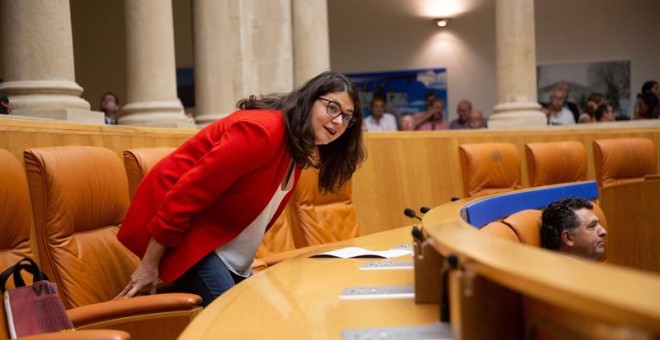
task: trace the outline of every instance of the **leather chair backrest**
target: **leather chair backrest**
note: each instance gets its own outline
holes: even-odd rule
[[[504,239],[516,242],[520,242],[519,238],[510,226],[499,221],[493,221],[480,228],[479,232],[488,234],[495,237]]]
[[[352,198],[352,181],[347,182],[340,192],[335,194],[321,193],[318,187],[318,173],[316,169],[308,168],[303,170],[294,194],[292,198],[293,203],[291,217],[292,229],[297,248],[314,245],[350,239],[359,236],[360,232],[356,213]]]
[[[23,168],[17,158],[7,150],[0,149],[0,272],[15,264],[19,260],[25,256],[34,257],[30,241],[30,237],[32,222],[32,212],[27,179]]]
[[[152,148],[140,148],[125,150],[123,152],[124,163],[128,180],[130,198],[132,199],[140,182],[150,169],[164,157],[172,152],[176,148],[172,147],[156,147]]]
[[[542,211],[534,209],[526,209],[510,215],[502,220],[503,223],[511,227],[514,232],[521,243],[537,247],[540,247],[540,235],[541,217]]]
[[[118,242],[116,234],[126,212],[129,203],[127,179],[120,158],[109,149],[90,146],[62,146],[29,149],[24,152],[25,162],[33,209],[36,237],[43,271],[58,285],[66,309],[110,300],[115,297],[129,280],[139,260]]]
[[[540,235],[541,217],[542,211],[534,209],[527,209],[512,214],[500,221],[494,221],[487,224],[479,230],[482,232],[493,236],[537,247],[540,247]]]
[[[32,212],[26,175],[24,170],[17,158],[7,150],[0,149],[0,272],[12,266],[25,256],[35,257],[30,241],[30,237],[32,222]],[[9,332],[5,320],[4,304],[0,303],[0,339],[9,339]],[[33,280],[29,274],[23,277],[28,285]],[[7,288],[13,288],[13,279],[8,279]]]
[[[647,138],[623,138],[621,139],[609,139],[597,140],[593,141],[594,162],[596,177],[599,187],[604,187],[631,182],[642,181],[646,175],[657,174],[657,160],[656,147],[653,141]]]
[[[581,142],[571,141],[566,141],[562,142],[534,143],[525,144],[526,151],[529,179],[530,186],[533,187],[556,184],[582,181],[586,180],[587,170],[587,161],[586,152],[584,146]]]
[[[274,254],[292,250],[296,248],[294,237],[291,228],[290,220],[287,216],[289,209],[289,205],[282,213],[267,232],[266,232],[258,249],[256,254],[256,258],[261,258],[273,255]]]
[[[467,197],[482,196],[515,190],[521,188],[521,162],[519,153],[517,148],[514,144],[508,143],[477,143],[475,144],[464,144],[459,147],[459,151],[462,175],[464,194]]]

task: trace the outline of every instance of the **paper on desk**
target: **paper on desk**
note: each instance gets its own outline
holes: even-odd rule
[[[331,251],[312,255],[311,257],[325,257],[348,258],[390,258],[402,256],[407,255],[411,255],[413,251],[410,249],[399,249],[395,248],[387,250],[382,251],[378,251],[370,250],[358,247],[347,247]]]

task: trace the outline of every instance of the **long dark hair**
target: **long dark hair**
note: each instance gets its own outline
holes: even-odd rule
[[[237,107],[241,109],[275,109],[283,112],[287,129],[287,139],[289,151],[295,163],[303,168],[311,166],[319,169],[319,188],[321,192],[338,192],[347,181],[351,179],[359,164],[365,160],[366,154],[362,139],[363,114],[358,91],[354,84],[345,76],[335,72],[328,71],[320,74],[310,80],[301,87],[287,94],[271,95],[260,97],[251,96],[238,102]],[[355,123],[342,134],[337,140],[325,145],[316,145],[314,132],[312,126],[312,106],[319,97],[332,92],[346,92],[354,103],[353,115],[356,119]]]

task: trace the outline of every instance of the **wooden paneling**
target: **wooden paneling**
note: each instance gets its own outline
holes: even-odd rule
[[[588,160],[587,180],[595,179],[592,142],[598,139],[634,137],[645,137],[654,140],[660,157],[660,121],[633,122],[602,124],[587,124],[576,127],[553,127],[525,130],[495,130],[371,133],[366,133],[366,143],[368,150],[368,160],[357,172],[353,184],[353,194],[363,235],[384,230],[412,222],[402,213],[406,206],[417,210],[422,205],[432,207],[448,202],[452,196],[462,197],[463,193],[458,148],[460,144],[487,142],[507,142],[517,144],[521,157],[522,183],[525,188],[529,185],[524,145],[531,142],[576,141],[584,144]]]
[[[659,203],[660,195],[660,180],[649,180],[641,182],[629,183],[602,188],[599,201],[607,219],[608,225],[608,263],[660,273],[660,207]]]

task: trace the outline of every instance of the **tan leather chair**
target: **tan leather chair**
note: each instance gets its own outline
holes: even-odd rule
[[[30,241],[30,234],[32,223],[32,211],[28,188],[27,179],[23,168],[16,157],[7,150],[0,149],[0,272],[13,265],[25,256],[36,257],[32,249]],[[0,323],[4,323],[4,318]]]
[[[487,224],[478,230],[480,233],[484,233],[494,237],[503,239],[515,242],[520,242],[519,238],[510,226],[500,221],[494,221]]]
[[[459,146],[459,151],[464,193],[465,197],[476,197],[516,190],[521,188],[521,162],[519,153],[517,148],[514,144],[506,143],[478,143],[474,144],[464,144]]]
[[[142,179],[154,165],[160,161],[164,157],[174,151],[175,147],[155,147],[153,148],[141,148],[125,150],[123,152],[124,164],[128,180],[130,199],[132,199],[139,184]]]
[[[350,181],[336,194],[321,194],[318,188],[318,174],[315,169],[310,168],[303,170],[295,191],[287,207],[280,217],[266,234],[257,254],[258,259],[263,261],[269,265],[273,265],[289,258],[308,252],[325,244],[357,237],[360,233],[356,214],[352,200],[352,185]]]
[[[587,168],[587,161],[586,152],[584,146],[581,142],[571,141],[565,141],[563,142],[529,143],[525,145],[527,159],[529,184],[533,187],[556,184],[582,181],[586,180]]]
[[[527,210],[523,210],[513,214],[503,219],[502,222],[510,227],[516,235],[520,243],[526,244],[531,246],[540,247],[540,231],[542,210],[529,209]]]
[[[37,259],[33,251],[30,240],[30,235],[32,224],[32,212],[27,180],[25,171],[17,159],[8,151],[0,149],[0,272],[12,266],[22,258],[26,256]],[[88,330],[69,333],[51,333],[19,338],[20,339],[104,339],[130,339],[129,333],[115,330]],[[0,340],[9,339],[9,332],[5,322],[6,318],[4,304],[0,304]],[[29,284],[32,278],[28,275],[23,279]],[[9,279],[7,288],[13,287],[13,280]]]
[[[308,168],[303,170],[294,194],[292,198],[292,209],[291,220],[294,239],[297,247],[312,246],[354,238],[360,235],[360,231],[356,212],[352,199],[352,181],[348,181],[338,194],[320,193],[318,186],[318,173],[316,169]]]
[[[599,187],[605,187],[619,184],[644,180],[644,176],[657,174],[657,160],[656,147],[654,143],[651,139],[643,138],[622,138],[620,139],[609,139],[597,140],[593,141],[594,163],[597,183]]]
[[[128,206],[128,184],[120,158],[109,149],[82,145],[27,149],[24,154],[34,218],[35,230],[42,270],[58,285],[61,297],[76,328],[110,328],[128,331],[134,338],[176,338],[194,316],[199,313],[201,298],[191,294],[161,294],[118,300],[111,300],[124,288],[139,260],[118,242],[116,234]]]
[[[478,231],[497,237],[537,247],[540,247],[540,240],[541,210],[527,209],[510,215],[500,221],[494,221],[487,224]]]

